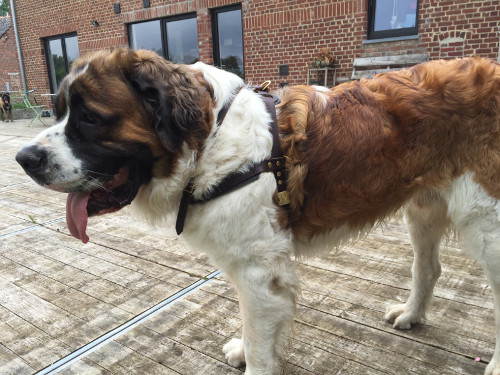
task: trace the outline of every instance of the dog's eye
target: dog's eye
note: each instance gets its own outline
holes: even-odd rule
[[[84,117],[84,122],[85,122],[91,125],[96,125],[98,122],[98,118],[95,116],[91,114],[85,114]]]

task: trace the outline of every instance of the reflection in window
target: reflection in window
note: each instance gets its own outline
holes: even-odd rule
[[[69,66],[71,66],[72,62],[76,60],[79,56],[79,54],[78,41],[76,36],[71,37],[65,38],[65,42],[67,59]]]
[[[152,21],[144,22],[130,25],[130,34],[131,48],[136,49],[146,49],[154,51],[159,54],[163,56],[163,52],[161,32],[161,25],[160,20],[156,20]]]
[[[130,43],[130,47],[134,49],[147,49],[155,51],[160,55],[174,62],[190,64],[199,60],[197,21],[195,14],[190,14],[186,16],[174,17],[132,24],[129,27]]]
[[[215,65],[219,66],[224,69],[232,72],[244,78],[244,66],[243,43],[242,29],[241,6],[225,8],[216,9],[213,13],[214,31],[213,41],[214,39],[214,59]]]
[[[65,64],[64,59],[62,48],[62,41],[59,39],[49,41],[49,51],[50,49],[49,57],[49,61],[51,84],[53,86],[56,92],[60,83],[66,74]]]
[[[369,28],[368,35],[369,39],[388,37],[394,36],[417,35],[418,4],[418,0],[372,0],[369,6]]]
[[[196,18],[189,18],[187,19],[182,19],[174,21],[167,21],[166,26],[168,53],[168,59],[174,62],[190,64],[197,62],[199,59],[197,25]]]
[[[45,41],[45,51],[47,58],[50,85],[52,94],[53,93],[57,92],[60,84],[63,79],[69,71],[71,67],[71,63],[79,57],[78,39],[76,35],[71,35],[67,36],[59,36],[54,38],[50,38]]]

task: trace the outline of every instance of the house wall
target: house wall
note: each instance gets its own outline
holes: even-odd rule
[[[245,41],[245,68],[247,76],[258,82],[269,78],[275,82],[286,81],[292,84],[305,83],[307,69],[322,47],[329,47],[336,57],[337,80],[347,80],[351,76],[353,59],[360,57],[400,54],[427,53],[431,59],[476,55],[497,59],[499,51],[500,19],[500,4],[499,0],[485,1],[453,0],[454,1],[421,0],[419,6],[419,35],[418,39],[397,40],[386,42],[366,41],[367,27],[367,0],[355,0],[325,1],[319,0],[269,0],[246,2],[246,11],[244,17]],[[290,76],[279,78],[278,71],[278,64],[290,64]]]
[[[8,73],[19,73],[20,71],[18,59],[17,54],[17,49],[15,39],[14,27],[12,25],[0,38],[0,91],[6,91],[6,83],[9,82],[11,90],[15,90],[19,88],[17,76],[14,81],[9,77]]]
[[[494,59],[498,59],[500,28],[500,4],[497,0],[487,1],[452,0],[448,1],[436,0],[421,0],[419,10],[419,39],[396,42],[362,44],[360,51],[360,56],[375,56],[393,53],[397,54],[414,53],[428,53],[430,59],[449,58],[477,55]]]
[[[419,36],[415,39],[371,42],[366,40],[367,14],[367,0],[243,0],[242,5],[244,40],[245,77],[248,82],[258,83],[271,78],[274,89],[281,82],[292,84],[302,84],[306,82],[307,70],[322,47],[329,47],[336,57],[337,80],[342,81],[350,78],[354,58],[390,54],[426,53],[433,59],[475,54],[497,59],[499,46],[500,4],[499,0],[484,1],[456,0],[421,0],[419,6]],[[210,9],[238,3],[232,0],[200,0],[168,1],[151,0],[151,8],[143,8],[142,0],[113,1],[93,0],[64,0],[42,3],[38,0],[14,0],[18,22],[27,80],[29,89],[38,88],[40,92],[50,92],[42,40],[46,37],[72,32],[77,32],[81,54],[96,50],[128,45],[126,23],[191,12],[197,13],[200,60],[209,63],[213,63]],[[289,65],[289,76],[279,77],[279,65]],[[120,1],[121,14],[113,14],[113,3]],[[98,28],[91,25],[93,18],[99,22]]]

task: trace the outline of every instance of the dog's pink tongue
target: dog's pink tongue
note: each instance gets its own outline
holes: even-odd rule
[[[70,232],[76,239],[81,239],[83,243],[87,243],[90,240],[86,233],[86,229],[88,220],[87,208],[87,203],[91,194],[87,192],[79,192],[77,193],[72,193],[68,194],[67,200],[66,211],[66,221]]]

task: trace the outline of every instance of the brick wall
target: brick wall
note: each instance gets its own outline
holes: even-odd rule
[[[244,14],[245,68],[246,76],[257,82],[270,78],[274,82],[286,82],[290,84],[298,84],[305,83],[307,69],[315,59],[321,48],[328,47],[334,53],[339,76],[351,70],[353,58],[359,54],[361,43],[366,34],[366,1],[356,0],[327,1],[321,0],[266,0],[264,1],[247,1]],[[279,77],[279,68],[281,64],[289,65],[289,77]]]
[[[322,47],[329,47],[336,57],[337,80],[346,80],[351,76],[353,59],[359,57],[401,54],[427,53],[431,59],[478,55],[497,59],[499,51],[500,5],[499,0],[485,1],[455,0],[446,1],[430,0],[421,0],[419,7],[419,38],[386,42],[370,42],[366,40],[367,24],[367,1],[355,0],[326,1],[318,0],[266,0],[260,1],[246,2],[244,18],[245,40],[245,66],[247,77],[259,82],[265,79],[293,84],[305,83],[307,69],[316,55]],[[279,64],[289,64],[290,76],[281,78],[278,73]]]
[[[126,28],[118,15],[113,14],[113,1],[91,0],[63,0],[55,2],[46,2],[42,3],[38,0],[14,0],[15,9],[20,37],[23,60],[28,89],[38,89],[38,93],[49,93],[50,89],[43,43],[43,38],[77,31],[80,54],[101,49],[127,45]],[[97,20],[101,26],[96,27],[92,26],[91,20]],[[46,98],[44,104],[50,104]]]
[[[92,51],[128,45],[127,23],[140,21],[191,12],[197,12],[200,47],[200,60],[209,63],[213,63],[211,40],[211,26],[209,9],[237,3],[233,0],[209,0],[159,1],[151,0],[151,8],[144,8],[142,0],[105,0],[63,0],[45,5],[41,4],[39,0],[14,0],[26,76],[28,89],[37,88],[40,93],[48,93],[50,88],[43,44],[43,39],[48,37],[77,32],[80,55]],[[118,1],[121,6],[121,13],[115,15],[113,6]],[[92,26],[91,20],[96,20],[100,26]],[[47,98],[45,104],[50,104]]]
[[[453,52],[452,50],[442,51],[448,47],[459,47],[460,42],[455,40],[462,38],[463,52],[465,56],[474,55],[486,56],[494,59],[498,58],[500,23],[500,4],[499,0],[484,1],[452,0],[454,1],[438,1],[425,2],[421,7],[421,39],[428,47],[431,58],[443,57],[443,53]],[[451,45],[443,45],[442,41],[451,41]],[[453,57],[457,53],[451,53]]]
[[[4,34],[0,36],[0,91],[6,91],[6,83],[9,82],[10,84],[10,89],[13,90],[17,89],[17,78],[13,81],[12,77],[9,77],[8,73],[19,73],[20,71],[18,59],[17,54],[17,50],[15,38],[15,34],[13,24]]]
[[[487,1],[453,0],[446,1],[428,0],[421,0],[419,10],[419,39],[396,42],[364,44],[361,49],[361,56],[373,56],[386,54],[425,53],[429,54],[430,59],[447,58],[452,58],[477,55],[497,59],[499,52],[500,22],[500,4],[499,0]]]
[[[498,0],[479,1],[469,0],[420,0],[419,5],[419,38],[379,43],[366,42],[367,0],[243,0],[242,5],[243,25],[244,31],[245,75],[247,80],[257,84],[266,79],[272,79],[274,88],[281,82],[292,84],[305,84],[307,70],[322,47],[329,47],[336,57],[337,78],[344,81],[350,77],[353,59],[358,57],[393,54],[426,53],[433,59],[477,54],[497,59],[499,46],[500,4]],[[49,85],[42,40],[46,37],[77,31],[80,54],[95,50],[127,45],[127,23],[191,12],[197,13],[200,59],[207,63],[213,63],[212,49],[211,8],[239,3],[233,0],[151,0],[151,8],[143,8],[142,0],[64,0],[42,3],[38,0],[14,0],[17,14],[27,80],[29,89],[37,88],[42,92],[49,92]],[[289,65],[289,76],[279,77],[279,65]],[[121,3],[121,14],[114,14],[113,5],[116,1]],[[98,28],[91,25],[92,18],[99,22]]]

